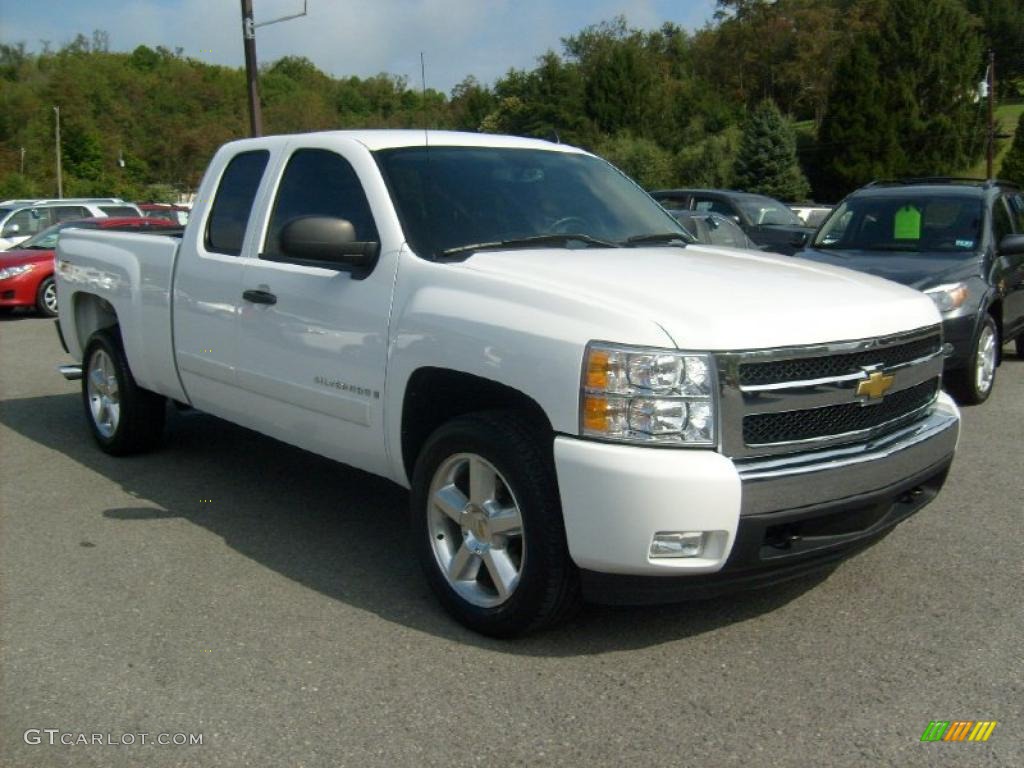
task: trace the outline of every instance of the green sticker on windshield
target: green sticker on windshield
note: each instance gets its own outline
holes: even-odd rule
[[[894,239],[899,240],[919,240],[921,231],[921,214],[919,209],[908,204],[897,211],[894,218]]]

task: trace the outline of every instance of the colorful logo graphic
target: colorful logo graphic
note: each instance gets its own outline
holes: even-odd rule
[[[920,741],[925,742],[935,742],[939,741],[956,742],[968,741],[977,742],[984,742],[988,740],[997,725],[997,721],[931,721],[922,734]]]

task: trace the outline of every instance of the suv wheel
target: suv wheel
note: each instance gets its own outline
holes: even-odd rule
[[[979,404],[988,399],[994,386],[1000,346],[998,329],[994,320],[990,315],[986,315],[976,338],[968,365],[963,369],[950,374],[950,390],[961,404]]]
[[[1015,348],[1016,356],[1019,357],[1024,358],[1024,332],[1023,332],[1015,338]]]
[[[568,553],[550,452],[543,443],[551,438],[532,426],[522,413],[500,411],[462,416],[442,426],[429,438],[416,464],[411,495],[412,525],[415,548],[430,585],[446,609],[465,626],[491,636],[510,637],[554,623],[579,601],[577,575]]]

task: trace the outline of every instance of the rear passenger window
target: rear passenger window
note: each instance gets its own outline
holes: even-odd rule
[[[139,214],[136,209],[130,206],[102,205],[98,208],[109,217],[137,217]]]
[[[354,169],[343,157],[331,151],[318,149],[300,149],[293,154],[284,172],[271,218],[265,244],[264,255],[269,258],[285,258],[280,249],[280,234],[285,225],[296,218],[308,216],[325,216],[346,219],[352,223],[358,241],[366,242],[379,240],[368,202]]]
[[[257,191],[269,158],[269,152],[261,150],[237,154],[229,163],[220,181],[212,207],[205,234],[205,246],[210,251],[231,255],[240,255],[249,217]]]
[[[79,206],[59,206],[51,209],[54,216],[54,223],[72,220],[91,217],[90,211],[86,208]]]

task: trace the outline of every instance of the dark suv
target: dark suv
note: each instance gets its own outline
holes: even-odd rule
[[[735,221],[753,242],[769,251],[787,255],[792,255],[802,249],[817,228],[807,226],[789,207],[768,196],[731,190],[681,189],[655,190],[649,194],[670,212],[691,211],[719,213]]]
[[[812,243],[799,257],[870,273],[919,289],[931,297],[942,314],[944,336],[954,349],[945,364],[947,388],[963,403],[982,403],[991,393],[1003,341],[1015,340],[1017,355],[1024,356],[1024,195],[1014,184],[992,180],[934,178],[872,183],[846,197],[822,225]]]

